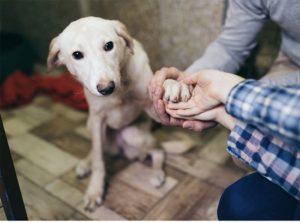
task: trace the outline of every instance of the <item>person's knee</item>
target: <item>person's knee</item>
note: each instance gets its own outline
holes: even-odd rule
[[[218,208],[217,212],[219,220],[244,220],[251,219],[257,213],[256,210],[255,198],[253,196],[253,192],[251,195],[251,188],[253,185],[253,183],[260,179],[261,176],[257,174],[252,174],[240,179],[233,184],[228,187],[223,193],[220,199]]]
[[[243,201],[239,199],[241,199],[241,198],[235,188],[235,186],[231,185],[224,191],[220,199],[217,211],[218,219],[221,220],[231,220],[244,218],[243,211],[241,211],[240,207]]]
[[[220,220],[269,220],[274,219],[287,220],[291,219],[294,213],[294,209],[298,202],[284,190],[275,184],[269,181],[258,173],[253,173],[240,179],[226,189],[223,193],[220,199],[217,213]]]

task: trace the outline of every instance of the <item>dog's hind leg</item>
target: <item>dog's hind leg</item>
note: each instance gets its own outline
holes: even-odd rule
[[[150,160],[151,169],[151,173],[149,175],[149,181],[152,185],[156,187],[160,187],[165,181],[165,174],[163,170],[163,165],[165,157],[163,150],[155,149],[156,145],[156,140],[152,135],[150,131],[148,126],[143,124],[138,125],[130,126],[122,130],[118,136],[118,141],[119,145],[123,147],[123,150],[126,157],[130,159],[138,159],[141,161],[145,161]]]
[[[164,163],[165,159],[165,154],[162,150],[156,149],[150,149],[147,153],[147,157],[150,157],[151,162],[151,166],[153,170],[154,173],[153,174],[150,178],[150,182],[153,186],[158,187],[159,187],[164,184],[166,176],[164,171],[163,168]]]

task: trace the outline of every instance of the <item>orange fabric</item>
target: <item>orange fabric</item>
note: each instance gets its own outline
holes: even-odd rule
[[[83,88],[81,84],[73,78],[68,73],[64,73],[58,77],[55,77],[40,75],[37,74],[30,77],[19,71],[17,71],[10,75],[0,87],[0,109],[8,108],[29,103],[33,99],[36,94],[41,93],[48,95],[56,101],[60,101],[67,105],[80,110],[88,110],[88,106],[83,92]]]

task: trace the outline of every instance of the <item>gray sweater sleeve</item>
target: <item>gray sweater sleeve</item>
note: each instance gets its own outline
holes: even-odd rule
[[[186,71],[188,73],[193,73],[203,69],[216,69],[232,73],[236,72],[244,61],[249,55],[251,51],[256,45],[256,38],[258,33],[261,29],[268,16],[268,13],[264,5],[263,0],[229,0],[229,5],[226,20],[222,31],[218,38],[208,46],[203,56],[194,62]]]
[[[283,75],[275,76],[267,76],[260,80],[261,81],[269,84],[270,85],[282,86],[293,85],[300,85],[300,70],[296,70],[298,71],[291,72]]]

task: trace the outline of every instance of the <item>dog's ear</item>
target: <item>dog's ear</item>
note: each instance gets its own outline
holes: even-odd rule
[[[129,49],[131,54],[134,54],[134,46],[133,39],[130,35],[125,25],[122,23],[116,20],[114,20],[113,23],[117,34],[125,40],[126,45]]]
[[[47,59],[47,63],[48,71],[51,71],[54,67],[62,65],[60,61],[59,60],[59,54],[60,50],[58,42],[58,37],[54,37],[51,42],[50,41],[49,52]]]

